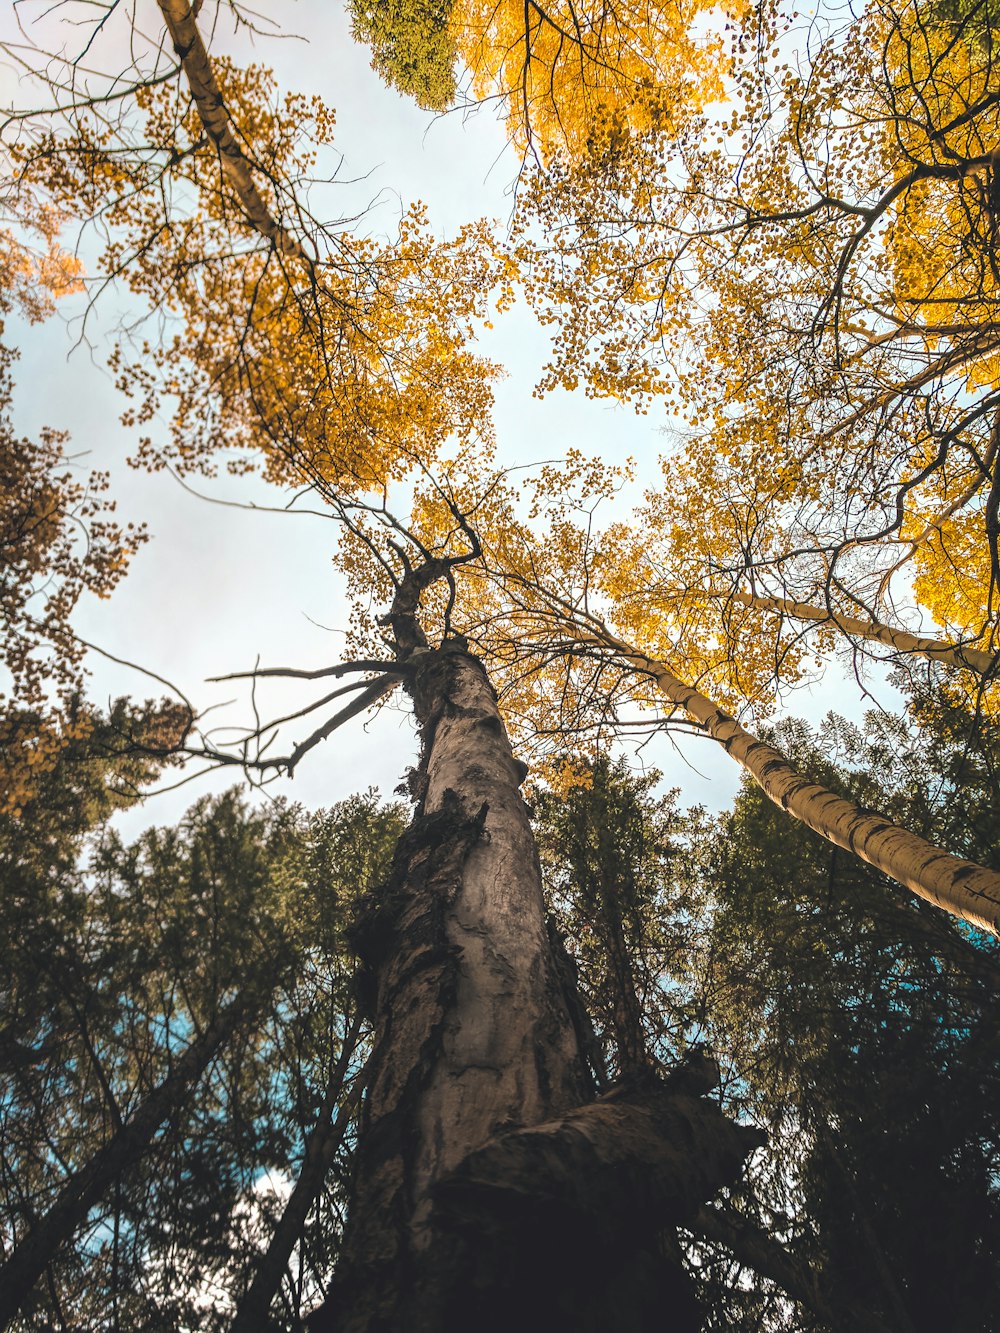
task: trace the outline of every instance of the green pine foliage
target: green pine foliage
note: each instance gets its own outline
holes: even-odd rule
[[[659,793],[659,778],[598,757],[569,793],[531,793],[550,912],[577,972],[599,1081],[670,1067],[695,1043],[708,1043],[722,1062],[726,1109],[767,1129],[769,1141],[727,1203],[812,1276],[825,1314],[794,1302],[746,1258],[692,1230],[689,1253],[711,1331],[781,1333],[992,1333],[1000,1271],[1000,1047],[997,1019],[998,947],[793,824],[750,784],[717,820]],[[366,1057],[347,938],[357,897],[384,877],[405,813],[366,794],[314,814],[281,802],[254,808],[237,791],[197,802],[175,828],[153,828],[127,844],[108,821],[159,768],[140,743],[155,708],[119,705],[64,751],[27,819],[0,821],[0,924],[7,942],[0,967],[0,1235],[8,1253],[222,1012],[239,1003],[240,1019],[141,1155],[111,1179],[85,1222],[52,1258],[16,1329],[224,1330],[253,1278],[298,1172],[325,1098],[343,1102]],[[862,728],[831,717],[818,735],[795,721],[780,726],[779,743],[823,782],[984,864],[1000,865],[1000,733],[928,685],[914,694],[908,722],[873,714]],[[322,1295],[337,1258],[354,1135],[346,1133],[307,1219],[270,1314],[274,1330],[295,1330]]]
[[[675,859],[682,854],[679,836],[682,826],[674,792],[659,796],[654,793],[661,774],[632,775],[625,763],[602,756],[583,766],[587,781],[558,796],[543,789],[533,795],[536,834],[550,908],[575,961],[581,993],[601,1046],[603,1067],[616,1074],[653,1061],[670,1062],[684,1040],[664,977],[670,976],[675,956],[689,941],[688,902],[673,873]]]
[[[176,828],[152,828],[129,846],[102,821],[120,800],[121,781],[149,776],[103,754],[66,752],[48,780],[39,819],[0,824],[0,921],[7,939],[0,975],[2,1066],[0,1077],[0,1235],[7,1254],[176,1064],[181,1054],[229,1005],[240,1005],[240,1021],[139,1159],[113,1179],[71,1243],[60,1247],[16,1328],[225,1329],[283,1207],[354,1015],[353,964],[343,938],[355,898],[382,874],[403,821],[399,808],[382,806],[371,792],[314,815],[281,802],[255,810],[237,791],[196,803]],[[274,1312],[283,1327],[292,1328],[317,1297],[335,1259],[347,1164],[338,1158],[312,1210]],[[363,1044],[348,1062],[344,1092],[364,1061]]]
[[[657,795],[658,774],[633,777],[624,764],[601,758],[585,766],[589,780],[566,795],[535,794],[538,837],[551,905],[572,954],[610,1073],[628,1073],[633,1061],[627,1017],[638,1014],[644,1059],[668,1067],[690,1044],[707,1043],[723,1065],[723,1102],[732,1115],[766,1129],[769,1141],[728,1203],[810,1274],[825,1314],[798,1305],[743,1258],[692,1231],[690,1258],[706,1309],[706,1328],[724,1333],[852,1333],[864,1327],[872,1333],[989,1333],[1000,1325],[994,1294],[1000,1287],[1000,949],[795,823],[748,781],[730,813],[716,819]],[[873,713],[862,728],[831,716],[818,734],[794,720],[778,727],[777,744],[821,782],[982,864],[1000,866],[1000,732],[928,685],[913,696],[908,721]]]
[[[803,1260],[830,1298],[862,1309],[893,1333],[985,1333],[1000,1326],[993,1296],[1000,1285],[1000,1043],[996,1019],[1000,957],[993,941],[982,938],[789,820],[749,784],[698,852],[710,928],[688,960],[689,1013],[729,1066],[729,1105],[768,1129],[771,1144],[746,1183],[742,1206]],[[853,798],[986,865],[1000,866],[1000,811],[996,799],[1000,737],[940,696],[926,690],[914,700],[911,725],[874,713],[861,729],[831,717],[818,736],[798,722],[779,726],[778,743],[804,767],[835,788],[839,780],[820,754],[839,753]],[[721,1259],[715,1295],[722,1306],[712,1328],[742,1328],[720,1289],[739,1290],[731,1264]],[[795,1322],[777,1327],[812,1328],[823,1324]]]

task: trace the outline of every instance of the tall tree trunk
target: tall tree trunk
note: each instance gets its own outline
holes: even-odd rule
[[[469,654],[445,649],[414,653],[411,691],[423,738],[422,764],[412,780],[418,808],[397,849],[391,880],[372,902],[356,931],[356,945],[374,997],[375,1039],[348,1230],[327,1324],[343,1333],[380,1328],[407,1328],[437,1329],[446,1293],[433,1291],[432,1267],[449,1268],[433,1217],[433,1186],[500,1130],[538,1123],[585,1100],[590,1090],[556,971],[551,964],[539,869],[526,809],[517,790],[523,775],[513,758],[485,671]]]
[[[712,590],[706,595],[754,609],[765,610],[793,618],[832,626],[851,636],[883,644],[901,653],[916,654],[951,667],[967,668],[984,677],[992,674],[998,667],[998,655],[972,647],[914,634],[909,631],[872,620],[855,617],[833,610],[790,599],[723,590]]]
[[[418,803],[413,823],[399,843],[391,880],[372,900],[354,935],[375,1018],[374,1048],[343,1255],[328,1299],[310,1326],[339,1333],[457,1333],[462,1330],[546,1329],[694,1330],[698,1322],[684,1274],[659,1253],[658,1229],[679,1222],[736,1175],[757,1136],[729,1124],[713,1104],[656,1083],[593,1101],[593,1084],[579,1048],[563,978],[546,927],[539,866],[528,815],[518,790],[524,772],[512,755],[490,684],[480,663],[456,640],[411,654],[410,688],[423,739],[422,761],[411,782]]]
[[[649,1063],[640,1005],[631,954],[627,944],[622,916],[621,886],[613,881],[598,884],[600,902],[599,925],[608,959],[608,979],[613,999],[613,1026],[620,1070],[633,1073]]]
[[[205,1071],[218,1050],[248,1011],[248,1005],[239,999],[215,1018],[176,1060],[170,1073],[159,1083],[97,1153],[67,1181],[54,1203],[23,1237],[0,1268],[0,1330],[8,1327],[35,1285],[62,1245],[68,1242],[89,1212],[119,1178],[143,1156],[158,1128],[176,1111]]]
[[[671,703],[685,710],[746,769],[770,799],[833,844],[854,853],[924,899],[1000,938],[1000,873],[945,852],[880,815],[867,811],[803,776],[781,752],[752,735],[718,705],[674,675],[664,663],[652,659],[603,628],[595,632],[592,626],[586,638],[595,645],[611,648],[642,673],[651,677]]]

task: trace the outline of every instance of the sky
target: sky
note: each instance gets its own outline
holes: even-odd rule
[[[129,315],[128,305],[112,296],[82,325],[83,299],[71,297],[44,326],[10,330],[21,349],[15,396],[16,425],[27,435],[46,425],[71,432],[70,450],[81,466],[110,469],[120,517],[145,522],[153,537],[109,601],[82,604],[75,623],[84,639],[173,683],[220,724],[248,721],[247,695],[231,683],[210,685],[207,678],[260,665],[314,668],[340,661],[347,606],[330,562],[336,529],[323,518],[242,509],[236,505],[281,506],[283,498],[257,481],[226,478],[193,483],[201,499],[164,474],[146,475],[125,465],[139,434],[119,424],[123,404],[106,365],[114,322]],[[433,117],[386,88],[370,68],[366,50],[354,42],[339,4],[297,0],[263,10],[278,15],[292,36],[249,42],[220,21],[212,49],[273,66],[282,87],[320,94],[337,109],[337,147],[344,157],[335,196],[342,215],[349,216],[374,203],[365,225],[391,234],[402,207],[418,198],[426,204],[432,227],[443,237],[477,216],[508,220],[517,165],[492,108]],[[641,460],[640,475],[655,481],[665,419],[559,391],[540,401],[531,394],[545,356],[546,337],[523,304],[497,322],[482,349],[508,370],[497,390],[496,420],[501,457],[508,465],[550,459],[570,444],[615,462],[631,455]],[[301,765],[293,781],[277,780],[267,790],[316,808],[373,785],[390,796],[416,754],[416,736],[403,700],[341,729]],[[681,802],[723,809],[740,782],[738,769],[711,741],[658,735],[636,758],[665,772],[665,786],[681,788]],[[226,769],[162,794],[123,820],[127,835],[147,824],[175,821],[197,796],[233,785],[234,772]],[[90,696],[98,702],[125,693],[146,697],[163,693],[157,681],[91,653]],[[853,683],[835,669],[819,691],[794,696],[791,711],[818,720],[831,706],[857,717],[865,705]],[[72,20],[88,10],[81,4],[64,5],[58,30],[47,5],[31,0],[18,8],[24,26],[44,11],[55,41],[79,42]],[[301,687],[269,691],[268,706],[283,711],[302,702]],[[25,96],[9,59],[0,72],[4,93]],[[158,28],[154,0],[138,0],[138,13],[149,32]],[[13,11],[4,9],[0,30],[9,40]]]

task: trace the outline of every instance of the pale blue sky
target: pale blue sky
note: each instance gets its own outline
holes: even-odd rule
[[[134,660],[177,683],[199,707],[234,696],[231,688],[204,685],[205,677],[262,663],[316,667],[339,659],[346,610],[329,561],[335,535],[331,524],[314,518],[251,513],[204,504],[163,474],[148,476],[123,466],[138,441],[117,423],[122,404],[105,365],[108,348],[100,324],[114,325],[113,303],[104,304],[90,330],[91,348],[76,344],[82,305],[67,300],[54,321],[23,333],[16,399],[17,425],[27,433],[44,424],[69,430],[82,463],[112,470],[121,516],[145,521],[154,536],[111,601],[83,606],[77,621],[82,635],[113,654]],[[341,215],[352,214],[378,198],[367,226],[391,233],[402,203],[418,198],[427,205],[432,226],[443,236],[477,215],[506,220],[516,165],[491,110],[434,118],[385,88],[352,38],[343,12],[319,0],[267,7],[311,40],[259,41],[254,58],[275,68],[284,87],[318,92],[337,108],[338,146],[345,159],[335,195]],[[545,353],[545,337],[522,306],[498,321],[485,350],[509,370],[498,389],[496,418],[502,458],[508,465],[553,457],[571,444],[613,459],[634,454],[653,483],[663,419],[559,392],[540,402],[530,393]],[[314,807],[374,784],[390,795],[415,753],[414,732],[402,701],[365,725],[353,722],[304,761],[294,782],[270,787]],[[682,760],[664,737],[644,748],[643,761],[665,769],[667,785],[682,787],[682,801],[723,808],[737,788],[738,770],[711,741],[684,740]],[[159,798],[127,820],[131,827],[174,819],[198,795],[233,783],[231,769]],[[857,690],[834,673],[819,692],[794,697],[792,711],[819,717],[831,706],[856,714],[862,709]],[[91,694],[99,701],[114,693],[146,694],[156,689],[134,673],[94,658]],[[258,484],[222,479],[199,487],[218,497],[275,503],[277,496]],[[223,23],[216,48],[246,58],[246,42],[229,40]],[[290,690],[268,696],[277,710],[301,696]],[[239,724],[248,718],[245,704],[219,715]],[[141,0],[150,30],[156,25],[153,0]]]

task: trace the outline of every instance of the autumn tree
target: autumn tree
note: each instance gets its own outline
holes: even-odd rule
[[[440,111],[449,106],[456,96],[455,68],[457,52],[450,25],[453,6],[449,0],[403,0],[388,4],[370,0],[350,0],[353,35],[371,49],[373,66],[385,79],[426,109]]]
[[[256,773],[287,770],[346,718],[402,685],[411,696],[424,741],[413,783],[417,815],[398,848],[393,872],[354,930],[375,1028],[343,1254],[318,1324],[371,1329],[380,1321],[430,1329],[509,1326],[519,1276],[538,1293],[529,1325],[596,1327],[615,1317],[638,1329],[652,1326],[667,1302],[680,1329],[697,1320],[676,1256],[660,1240],[736,1174],[758,1136],[728,1122],[703,1095],[712,1083],[652,1078],[595,1097],[556,943],[546,928],[539,874],[515,761],[486,671],[452,627],[453,571],[482,552],[475,529],[457,505],[449,508],[467,550],[427,546],[372,496],[409,473],[425,476],[447,444],[453,469],[481,467],[490,445],[488,365],[465,346],[506,268],[476,227],[441,245],[413,215],[388,246],[313,226],[292,186],[311,164],[299,137],[308,116],[321,143],[331,122],[321,103],[265,109],[250,94],[269,87],[259,70],[243,74],[209,57],[193,9],[165,0],[159,7],[185,92],[179,102],[165,49],[151,48],[149,73],[126,93],[62,101],[49,115],[22,120],[16,152],[25,186],[46,191],[79,217],[100,217],[114,237],[101,262],[161,311],[179,310],[200,335],[195,349],[179,338],[150,348],[139,363],[118,362],[125,387],[139,390],[138,422],[149,418],[164,391],[177,399],[172,440],[164,454],[143,446],[144,462],[211,468],[221,447],[257,459],[271,481],[308,486],[329,504],[351,539],[342,560],[391,596],[382,625],[371,625],[381,652],[315,675],[363,674],[297,714],[301,716],[358,687],[359,695],[284,758],[271,753],[266,723],[228,755]],[[536,1239],[554,1232],[566,1253],[614,1255],[596,1299],[543,1257]],[[206,736],[185,746],[221,763],[228,756]],[[162,1106],[161,1082],[142,1105]],[[63,93],[56,61],[49,86]]]
[[[325,222],[310,187],[315,151],[329,146],[333,118],[323,101],[279,97],[269,75],[208,53],[206,17],[183,0],[161,0],[155,37],[131,31],[135,79],[94,78],[82,93],[72,60],[44,61],[49,106],[10,120],[20,183],[81,222],[99,221],[111,239],[97,260],[102,281],[121,278],[169,332],[114,363],[135,404],[129,423],[143,427],[169,399],[173,412],[170,441],[141,441],[139,460],[180,470],[258,467],[271,481],[321,498],[344,532],[337,559],[356,591],[351,660],[312,671],[292,665],[248,673],[258,686],[270,675],[325,681],[294,718],[319,716],[308,738],[280,751],[281,719],[253,725],[230,749],[189,727],[183,750],[254,774],[289,773],[342,723],[399,690],[411,697],[423,748],[411,785],[417,811],[388,878],[355,929],[375,1040],[343,1252],[318,1323],[360,1330],[409,1320],[415,1329],[524,1324],[511,1275],[540,1292],[528,1326],[650,1327],[669,1305],[679,1329],[696,1325],[672,1234],[738,1173],[755,1136],[729,1123],[704,1096],[709,1082],[657,1072],[596,1097],[572,992],[545,918],[541,884],[505,723],[549,746],[570,725],[595,736],[619,726],[621,705],[651,706],[658,693],[736,756],[790,812],[930,899],[986,929],[997,929],[1000,879],[994,870],[952,857],[803,775],[736,719],[748,705],[766,713],[775,688],[774,639],[719,634],[692,597],[674,618],[638,606],[649,581],[636,549],[667,552],[659,590],[674,593],[673,569],[689,557],[650,503],[641,533],[592,531],[593,506],[621,481],[575,455],[539,471],[533,512],[492,468],[491,381],[497,370],[474,351],[474,338],[520,265],[536,304],[561,327],[550,381],[647,401],[666,379],[649,349],[672,333],[715,351],[730,336],[762,356],[781,321],[751,321],[726,275],[750,250],[723,224],[731,269],[713,253],[713,208],[732,181],[703,142],[710,100],[722,87],[719,42],[695,50],[688,17],[653,6],[633,12],[605,5],[572,31],[564,14],[498,6],[448,33],[484,51],[477,72],[523,94],[511,131],[538,160],[525,192],[529,220],[505,255],[481,224],[441,242],[414,208],[389,242]],[[884,547],[880,509],[922,469],[905,440],[857,452],[838,439],[832,459],[772,416],[756,436],[740,395],[788,402],[750,358],[679,475],[676,495],[721,542],[698,575],[726,573],[732,532],[760,524],[780,545],[763,560],[739,547],[739,568],[792,569],[784,548],[799,552],[805,586],[771,589],[806,606],[838,560],[849,613]],[[679,207],[698,215],[691,246],[656,248],[662,235],[677,239],[669,145],[688,149]],[[570,1258],[603,1262],[596,1291],[569,1282]],[[761,105],[750,58],[736,68],[752,122]],[[702,404],[706,374],[699,368],[681,383],[687,404]],[[781,267],[773,243],[758,264],[768,283]],[[776,192],[786,183],[772,156],[759,171]],[[530,228],[553,223],[559,238],[540,246]],[[697,278],[706,309],[682,304]],[[817,394],[791,424],[812,423]],[[444,32],[436,11],[420,38]],[[686,681],[723,689],[719,702]],[[885,457],[899,464],[884,484]]]
[[[628,12],[600,6],[491,7],[476,19],[464,5],[453,5],[449,24],[481,95],[491,89],[511,107],[510,137],[535,146],[521,181],[513,247],[533,304],[558,333],[542,389],[578,386],[648,407],[663,397],[682,418],[682,438],[664,462],[665,483],[620,538],[615,600],[664,618],[675,676],[692,682],[709,644],[744,675],[770,654],[776,680],[794,679],[804,625],[824,625],[820,646],[847,639],[866,653],[874,640],[902,652],[924,651],[902,617],[912,589],[977,675],[965,687],[981,694],[994,669],[996,455],[991,365],[993,44],[981,37],[989,15],[918,4],[872,6],[855,18],[821,12],[809,32],[780,4],[730,13],[725,31],[701,33],[701,66],[667,5]],[[675,72],[706,69],[729,82],[721,112],[679,92]],[[635,108],[658,98],[678,112],[644,119]],[[614,126],[601,137],[595,95]],[[798,618],[799,627],[778,624],[775,609]],[[628,57],[615,46],[628,27]]]
[[[18,437],[12,419],[16,350],[0,342],[0,612],[3,628],[0,662],[5,676],[0,695],[0,809],[5,815],[18,814],[35,793],[40,779],[52,768],[63,745],[85,736],[90,720],[79,699],[84,680],[83,647],[73,629],[72,614],[84,593],[108,597],[146,534],[133,524],[116,522],[106,474],[84,468],[70,455],[68,437],[48,429],[36,440]],[[15,209],[8,210],[0,236],[0,337],[12,316],[37,323],[52,314],[55,301],[80,289],[80,263],[57,243],[61,218],[54,209],[29,196]]]
[[[627,595],[660,594],[677,636],[687,635],[688,612],[709,619],[737,661],[780,639],[764,617],[745,614],[746,597],[826,611],[825,624],[835,637],[875,622],[894,630],[909,590],[956,642],[995,660],[995,444],[990,301],[994,283],[991,211],[993,47],[978,38],[973,19],[946,19],[934,6],[873,5],[854,18],[821,12],[808,31],[780,4],[733,17],[724,65],[731,83],[729,101],[679,130],[633,126],[609,164],[571,146],[529,170],[515,242],[533,302],[558,331],[543,387],[589,385],[590,391],[650,405],[665,398],[682,420],[678,444],[664,461],[665,482],[643,511]],[[664,538],[641,569],[651,531]]]
[[[266,472],[275,480],[297,479],[321,488],[328,500],[354,496],[379,480],[399,477],[416,458],[416,430],[420,438],[419,462],[424,467],[432,462],[449,432],[457,435],[463,455],[449,466],[451,478],[464,470],[473,476],[483,468],[482,443],[489,438],[488,396],[483,387],[490,370],[457,349],[471,330],[470,319],[482,309],[482,292],[488,273],[467,247],[473,240],[467,236],[456,250],[447,249],[447,302],[436,307],[441,312],[443,341],[430,332],[417,348],[401,350],[395,340],[412,317],[411,288],[382,283],[378,288],[379,299],[352,305],[344,339],[338,333],[337,346],[345,349],[346,363],[331,364],[322,310],[302,326],[284,323],[276,307],[263,300],[254,261],[248,271],[239,256],[235,267],[228,251],[206,267],[211,271],[239,273],[240,290],[245,291],[248,272],[252,277],[253,314],[267,312],[259,330],[266,343],[280,330],[272,343],[257,345],[254,334],[241,332],[233,342],[234,323],[227,318],[225,329],[217,324],[219,308],[234,309],[236,292],[224,303],[188,279],[189,267],[179,270],[145,236],[149,223],[133,202],[143,196],[137,191],[122,208],[121,220],[132,233],[137,256],[136,283],[159,301],[165,300],[164,275],[175,300],[211,332],[195,358],[208,379],[200,388],[197,375],[187,377],[175,421],[174,460],[183,466],[210,465],[213,444],[263,446]],[[254,179],[251,161],[234,136],[236,123],[220,110],[223,87],[202,43],[192,14],[166,5],[163,10],[169,33],[183,61],[199,123],[208,127],[206,145],[178,163],[169,154],[165,159],[168,170],[195,170],[194,182],[203,191],[210,217],[219,212],[228,189],[235,194],[231,204],[253,238],[268,240],[278,269],[271,273],[294,307],[304,310],[296,293],[295,264],[315,273],[314,261],[282,223]],[[759,631],[759,618],[745,617],[737,621],[724,614],[726,634],[681,635],[679,661],[672,624],[667,620],[651,634],[648,616],[636,641],[612,633],[601,638],[604,647],[624,658],[625,666],[652,676],[674,706],[694,705],[693,717],[703,727],[719,712],[716,701],[689,686],[685,678],[701,677],[707,649],[723,674],[725,684],[743,696],[734,712],[747,703],[767,707],[772,686],[767,634]],[[778,781],[773,759],[738,728],[734,732],[724,717],[726,700],[713,734],[744,761],[754,754],[759,777],[768,768],[773,795],[842,843],[857,844],[862,836],[853,812],[841,806],[830,806],[822,792],[803,782],[790,770]],[[995,919],[995,888],[988,879],[969,894],[952,894],[951,874],[965,875],[961,868],[942,866],[946,880],[926,879],[925,869],[936,854],[912,844],[901,849],[902,861],[891,846],[883,848],[882,825],[876,824],[865,829],[865,844],[875,840],[868,852],[912,887],[985,923]],[[97,205],[91,166],[101,152],[80,153],[78,138],[47,131],[37,132],[22,150],[26,164],[25,180],[32,181],[38,173],[66,207],[73,199]],[[616,564],[615,580],[605,579],[601,591],[615,601],[618,624],[630,624],[621,603],[628,600],[630,613],[643,572],[621,533],[613,533],[607,562]],[[263,174],[271,173],[272,189],[285,190],[284,179],[304,170],[304,161],[288,143],[285,122],[277,116],[258,127],[258,135],[275,137],[274,156]],[[427,283],[433,291],[438,269],[405,229],[400,243],[406,264],[414,263],[421,273],[421,299],[426,300]],[[360,262],[366,250],[344,245],[334,271],[369,272]],[[559,285],[579,270],[570,265],[558,279],[550,272],[546,301],[569,296]],[[221,152],[225,169],[219,203],[209,204],[221,180],[208,169],[213,152]],[[349,350],[355,333],[370,350],[359,365],[371,368],[374,379],[365,374],[358,381],[359,359]],[[154,375],[146,386],[143,412],[150,412],[157,401],[158,378]],[[757,634],[734,645],[731,629],[735,623],[753,626]],[[212,403],[209,433],[194,429],[207,402]],[[656,130],[635,128],[630,141],[641,144],[656,138]],[[231,391],[220,392],[217,404],[208,386],[224,384],[229,373],[236,374]],[[165,353],[164,370],[187,351],[175,342]],[[567,146],[557,161],[582,170],[573,150]],[[306,349],[318,332],[322,345],[314,366]],[[338,386],[336,411],[322,405],[333,384]],[[173,134],[172,122],[159,124],[153,117],[161,141]],[[333,423],[339,423],[334,444],[323,443]],[[579,627],[578,635],[586,643],[594,622]],[[665,545],[670,560],[682,546],[675,540]],[[394,362],[398,356],[407,367],[402,383]],[[470,271],[455,265],[463,254],[473,263]],[[292,373],[295,389],[291,399],[283,387]],[[386,411],[403,414],[403,419],[375,419]],[[673,643],[670,653],[661,653],[656,640]],[[116,170],[129,154],[116,148]],[[425,405],[414,418],[414,393]],[[608,260],[609,252],[596,243],[593,252]],[[353,438],[353,456],[345,459],[342,451]],[[466,275],[468,286],[456,285],[456,271]],[[228,418],[230,425],[220,438],[217,425]],[[317,133],[323,136],[322,113],[317,110]],[[143,113],[148,99],[144,92],[137,100]],[[175,234],[169,226],[158,233],[158,238]],[[835,614],[830,623],[836,628],[845,620]],[[898,841],[896,832],[888,831],[891,845]],[[308,301],[315,301],[318,290],[313,286]],[[779,668],[787,663],[788,655],[780,654]],[[257,257],[271,264],[257,245]],[[858,545],[856,524],[851,549]],[[601,177],[601,172],[591,171],[587,179]],[[125,383],[136,383],[127,370]],[[388,292],[389,306],[380,299]],[[731,493],[721,485],[720,496]],[[324,275],[331,264],[321,263]],[[442,379],[441,364],[449,367]],[[280,308],[289,309],[284,296]],[[375,348],[375,361],[367,359]]]
[[[969,899],[934,880],[935,853],[864,817],[755,738],[737,719],[768,716],[777,689],[800,680],[812,647],[919,653],[967,670],[955,684],[989,709],[996,662],[990,639],[992,575],[964,543],[977,531],[990,551],[993,464],[988,327],[975,313],[992,288],[988,252],[975,259],[966,233],[976,217],[961,193],[989,164],[975,145],[989,141],[991,47],[928,8],[875,9],[846,24],[821,16],[831,40],[803,51],[799,72],[789,63],[796,17],[775,6],[730,16],[728,49],[708,43],[733,87],[723,114],[688,98],[678,115],[643,121],[620,85],[608,94],[619,115],[613,153],[594,131],[590,95],[601,79],[630,76],[613,43],[626,22],[612,5],[556,11],[491,9],[465,60],[517,108],[510,135],[526,149],[534,126],[541,149],[526,155],[512,248],[537,311],[558,330],[542,389],[578,387],[648,407],[664,396],[687,420],[687,442],[664,461],[665,483],[628,523],[615,524],[599,541],[591,518],[574,534],[559,514],[550,532],[568,543],[567,559],[519,558],[498,537],[491,566],[522,582],[507,595],[508,633],[525,633],[524,598],[549,607],[535,622],[540,659],[554,634],[652,678],[667,701],[720,741],[791,814],[943,905],[995,930],[998,888],[988,875]],[[664,99],[676,92],[671,61],[696,68],[662,6],[635,19],[657,25],[665,43],[648,57],[642,84]],[[958,190],[954,227],[934,226],[934,257],[958,295],[926,287],[920,200],[936,191],[946,211],[951,189]],[[951,639],[912,632],[894,613],[910,587],[937,619],[947,596],[971,614],[943,620]],[[572,89],[584,129],[575,135],[559,118],[563,88]],[[500,652],[496,610],[484,611],[489,633],[490,648]],[[928,579],[906,580],[913,561],[935,569]],[[452,32],[462,33],[463,9],[453,7]],[[573,699],[569,680],[552,692]]]

